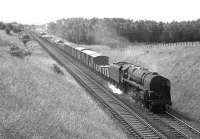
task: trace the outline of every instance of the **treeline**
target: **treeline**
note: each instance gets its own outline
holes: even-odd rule
[[[185,42],[200,41],[200,19],[195,21],[189,21],[175,22],[167,23],[151,21],[147,20],[135,21],[126,19],[118,18],[108,18],[100,19],[94,18],[90,19],[78,18],[72,18],[68,19],[62,19],[55,22],[48,23],[48,31],[59,36],[64,38],[72,42],[78,43],[95,44],[113,44],[123,42],[144,42],[151,43],[162,42],[166,43],[171,42]]]
[[[11,31],[15,33],[18,33],[24,30],[24,26],[23,25],[16,22],[8,23],[0,22],[0,30],[5,30],[7,34],[11,34]]]

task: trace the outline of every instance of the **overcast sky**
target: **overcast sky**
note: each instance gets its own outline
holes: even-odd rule
[[[32,24],[41,24],[56,20],[61,18],[76,17],[83,17],[88,18],[97,17],[101,18],[106,17],[118,17],[129,18],[134,20],[138,20],[142,19],[159,21],[170,22],[174,20],[178,21],[187,20],[195,20],[200,18],[200,0],[1,0],[0,2],[1,6],[0,11],[0,21],[9,22],[16,21],[21,23]]]

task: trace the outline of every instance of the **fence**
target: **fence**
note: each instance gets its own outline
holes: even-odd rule
[[[146,43],[145,46],[148,47],[168,47],[181,46],[179,47],[184,46],[200,46],[200,42],[199,41],[197,42],[183,42],[169,43]]]

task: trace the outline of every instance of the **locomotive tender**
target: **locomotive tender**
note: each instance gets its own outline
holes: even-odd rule
[[[170,89],[170,81],[164,77],[155,72],[152,72],[147,69],[141,67],[130,63],[125,62],[121,62],[110,64],[109,63],[109,57],[100,54],[96,52],[86,48],[80,47],[76,45],[69,45],[69,43],[63,41],[63,43],[58,46],[69,55],[98,74],[99,74],[111,82],[122,88],[126,90],[131,90],[129,89],[135,90],[131,93],[133,93],[133,98],[143,103],[146,107],[152,111],[157,110],[165,110],[166,105],[170,105],[172,104],[171,100]],[[44,38],[56,44],[55,39],[52,37],[47,37],[43,36],[42,38]]]

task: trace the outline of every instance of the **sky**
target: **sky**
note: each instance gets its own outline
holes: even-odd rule
[[[43,24],[63,18],[79,17],[90,18],[95,17],[102,18],[106,17],[115,18],[127,18],[135,20],[151,20],[167,22],[176,21],[191,20],[195,20],[200,19],[200,0],[1,0],[0,3],[1,4],[0,11],[0,21],[7,22],[11,22],[15,21],[20,23],[29,24]]]

